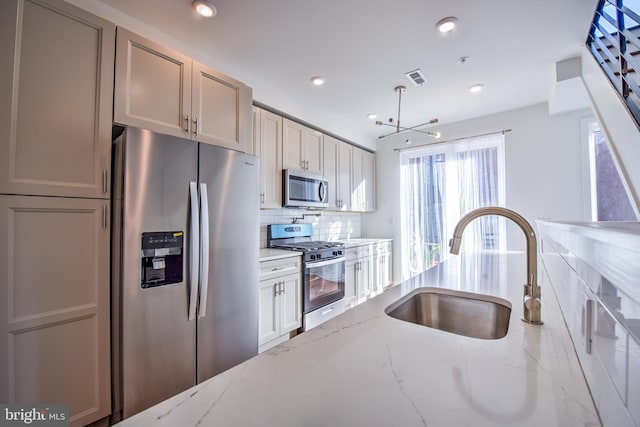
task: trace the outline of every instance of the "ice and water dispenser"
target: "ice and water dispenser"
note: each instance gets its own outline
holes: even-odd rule
[[[167,285],[183,281],[183,258],[184,250],[183,245],[184,237],[184,233],[180,231],[173,231],[171,232],[152,232],[142,233],[142,243],[141,258],[142,268],[141,287],[145,289],[148,288]]]

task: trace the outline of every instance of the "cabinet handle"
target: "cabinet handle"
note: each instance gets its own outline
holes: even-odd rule
[[[583,308],[582,325],[583,334],[585,339],[585,350],[586,354],[592,354],[592,337],[593,319],[593,315],[594,301],[591,299],[587,299]]]
[[[103,171],[103,193],[108,193],[108,171],[109,170],[105,169]]]
[[[193,131],[194,135],[198,135],[198,122],[197,117],[193,119],[194,130]]]
[[[190,123],[189,119],[189,115],[185,115],[184,118],[185,124],[185,128],[183,129],[185,132],[189,132],[189,123]]]
[[[276,267],[272,268],[272,271],[278,271],[282,269],[282,267]]]
[[[105,205],[103,205],[102,217],[103,221],[102,220],[103,224],[102,225],[104,229],[107,229],[108,226],[107,221],[107,206]]]
[[[284,288],[285,281],[281,281],[280,283],[281,287],[281,291],[280,294],[285,294],[285,286]]]
[[[264,193],[260,193],[260,203],[262,204],[266,203],[264,201],[265,197]]]

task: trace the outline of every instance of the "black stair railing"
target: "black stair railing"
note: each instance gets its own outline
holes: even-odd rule
[[[640,57],[640,8],[640,0],[599,0],[586,43],[589,49],[621,97],[637,123],[640,128]]]

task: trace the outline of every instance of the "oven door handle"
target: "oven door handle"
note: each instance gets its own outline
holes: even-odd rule
[[[335,258],[324,261],[314,262],[306,262],[305,265],[306,268],[313,268],[326,266],[339,263],[345,261],[345,257],[338,257],[340,258]]]

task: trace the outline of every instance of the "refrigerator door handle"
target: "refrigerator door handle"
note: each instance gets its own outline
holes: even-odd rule
[[[208,204],[207,183],[200,183],[200,203],[201,225],[201,242],[202,252],[201,250],[200,292],[198,315],[198,318],[204,318],[206,314],[208,283],[209,261],[209,219]]]
[[[188,320],[190,321],[196,319],[196,311],[198,294],[199,274],[200,234],[199,216],[197,183],[192,181],[190,184],[190,209],[191,213],[190,234],[191,241],[190,260],[190,290]]]

